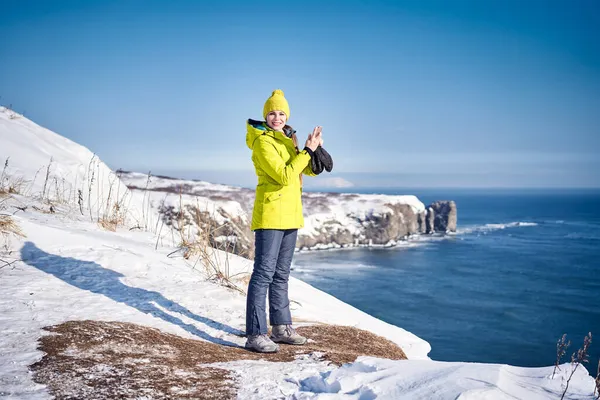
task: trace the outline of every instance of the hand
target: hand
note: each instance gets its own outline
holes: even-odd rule
[[[317,126],[318,130],[319,143],[317,147],[320,146],[324,145],[323,144],[322,128],[321,126]]]
[[[321,126],[318,126],[314,128],[313,132],[309,135],[307,140],[305,146],[306,147],[310,148],[313,152],[316,150],[319,145],[322,145],[323,141],[321,134],[322,128]]]
[[[319,142],[319,146],[322,146],[323,144],[322,127],[320,126],[318,126],[319,140],[320,140]]]

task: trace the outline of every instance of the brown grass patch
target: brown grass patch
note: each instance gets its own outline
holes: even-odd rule
[[[102,227],[104,229],[113,232],[115,232],[118,225],[118,221],[113,219],[104,218],[100,218],[98,221],[98,225]]]
[[[321,326],[310,326],[297,329],[298,332],[314,341],[303,347],[308,347],[310,352],[317,351],[325,353],[323,358],[337,365],[350,362],[354,362],[358,356],[364,355],[398,360],[407,359],[403,350],[394,343],[389,340],[370,332],[352,327],[342,326],[323,325]]]
[[[130,323],[91,321],[71,321],[45,329],[53,334],[40,338],[40,349],[47,354],[41,360],[31,366],[35,382],[47,385],[54,396],[59,399],[84,398],[88,399],[129,398],[145,396],[155,399],[178,398],[213,399],[224,399],[235,398],[237,387],[229,371],[204,365],[219,362],[225,362],[237,360],[264,360],[276,362],[293,362],[298,355],[316,352],[323,353],[323,358],[338,365],[354,361],[359,354],[396,359],[407,359],[401,349],[390,341],[368,332],[351,327],[324,325],[298,328],[298,332],[313,340],[303,346],[281,345],[279,354],[261,354],[250,352],[242,348],[229,347],[203,341],[183,338],[154,329]]]
[[[6,215],[0,215],[0,233],[5,235],[12,234],[23,237],[25,236],[18,225],[14,221],[10,216]]]
[[[115,232],[118,226],[123,226],[125,222],[124,214],[122,216],[122,206],[116,202],[112,207],[109,214],[107,213],[98,219],[98,224],[106,230]]]
[[[217,350],[222,347],[211,343],[181,338],[177,336],[163,333],[159,330],[126,323],[89,321],[72,321],[45,329],[56,334],[42,337],[40,349],[47,353],[42,360],[31,366],[36,382],[48,385],[51,393],[59,399],[102,399],[147,397],[155,399],[178,398],[212,399],[217,398],[227,399],[235,397],[235,391],[227,370],[197,366],[201,363],[221,361]]]
[[[21,177],[14,179],[8,179],[0,180],[0,196],[7,196],[11,194],[21,194],[26,181]]]

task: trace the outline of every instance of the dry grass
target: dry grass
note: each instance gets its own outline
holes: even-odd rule
[[[155,399],[180,398],[213,399],[224,399],[235,398],[237,387],[229,371],[211,367],[206,364],[239,360],[264,360],[276,362],[293,362],[298,355],[316,352],[323,353],[323,358],[338,365],[354,361],[358,355],[367,355],[398,359],[406,359],[401,349],[392,342],[368,332],[350,327],[324,325],[299,328],[299,332],[314,340],[303,346],[290,346],[282,345],[279,354],[258,354],[235,347],[229,347],[198,340],[186,339],[150,328],[128,323],[91,321],[71,321],[45,329],[54,334],[40,338],[40,349],[46,353],[42,360],[31,366],[35,381],[49,386],[50,391],[58,399],[84,398],[89,399],[136,398],[143,396]]]
[[[0,214],[0,251],[10,253],[11,243],[11,236],[21,237],[25,237],[25,235],[22,231],[18,225],[10,215]],[[2,260],[4,264],[8,264],[6,261]],[[7,265],[3,265],[3,267]]]
[[[583,364],[589,362],[588,356],[588,351],[590,346],[592,342],[592,334],[590,331],[584,338],[584,342],[582,347],[572,354],[571,359],[571,371],[566,382],[564,390],[562,394],[561,399],[562,400],[566,394],[568,390],[570,381],[575,373],[578,367]]]
[[[310,319],[302,318],[292,317],[292,320],[294,324],[301,324],[320,325],[328,325],[322,322]]]
[[[561,363],[561,360],[571,343],[570,341],[566,342],[566,334],[564,334],[561,339],[557,342],[557,355],[553,372],[552,379],[553,379],[557,370],[560,370],[559,364]]]
[[[195,259],[203,255],[206,251],[207,244],[199,240],[191,240],[182,236],[178,246],[183,252],[183,256],[186,260]]]
[[[232,226],[218,225],[216,215],[217,211],[213,210],[212,213],[207,210],[202,211],[197,197],[195,206],[188,204],[184,206],[182,189],[179,191],[179,210],[172,210],[171,217],[172,224],[177,226],[176,230],[179,237],[178,248],[183,251],[183,257],[190,262],[193,270],[200,264],[207,279],[245,295],[246,293],[241,287],[236,284],[230,270],[230,253],[235,253],[235,245],[230,247],[229,243],[219,244],[215,239],[223,234],[228,237],[232,232],[226,229]]]
[[[146,397],[156,399],[180,398],[209,399],[221,398],[228,399],[234,398],[235,390],[227,371],[197,365],[211,359],[204,356],[211,343],[183,339],[173,335],[164,334],[157,330],[131,324],[87,321],[65,323],[46,330],[59,334],[42,337],[40,349],[47,353],[41,361],[31,366],[36,382],[48,385],[51,392],[58,399],[105,399]]]
[[[298,332],[314,341],[305,346],[308,353],[316,351],[324,353],[323,358],[337,365],[355,361],[357,357],[364,355],[399,360],[407,359],[403,350],[394,343],[389,340],[367,331],[351,327],[343,326],[320,325],[297,328]]]
[[[6,178],[4,184],[0,185],[0,195],[17,194],[21,194],[26,182],[22,177],[15,178]]]
[[[598,397],[596,398],[600,399],[600,361],[599,359],[597,370],[597,374],[595,380],[595,389],[594,394]]]
[[[0,196],[5,196],[11,194],[21,194],[26,181],[21,177],[12,177],[7,171],[9,166],[9,162],[10,156],[5,161],[2,171],[0,173]]]
[[[69,181],[68,176],[57,176],[54,172],[55,161],[51,157],[48,163],[37,171],[33,179],[29,181],[22,177],[11,175],[9,165],[10,157],[6,159],[0,170],[0,198],[12,194],[19,194],[33,198],[50,207],[50,213],[54,213],[58,204],[77,209],[84,216],[86,210],[89,214],[90,221],[98,223],[101,227],[114,232],[118,226],[124,226],[127,222],[128,209],[131,191],[121,189],[121,182],[119,178],[120,170],[115,173],[109,170],[107,178],[101,174],[101,162],[94,154],[88,165],[82,181],[77,173],[74,178],[74,183]],[[40,193],[32,193],[37,177],[41,171],[44,179]],[[37,211],[46,212],[42,209],[34,207]]]
[[[98,224],[105,229],[114,232],[118,226],[123,226],[125,223],[125,216],[120,213],[121,208],[118,203],[114,203],[111,213],[103,216],[98,219]]]
[[[102,227],[104,229],[113,232],[115,232],[118,225],[118,222],[115,220],[113,220],[105,218],[100,218],[98,222],[98,225]]]
[[[4,235],[8,235],[12,234],[18,236],[23,237],[25,236],[16,222],[13,220],[11,216],[5,215],[0,215],[0,232]]]

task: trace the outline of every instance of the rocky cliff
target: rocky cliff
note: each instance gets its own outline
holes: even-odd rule
[[[328,193],[305,193],[303,199],[306,228],[299,231],[297,247],[304,249],[357,246],[392,246],[412,235],[421,234],[446,233],[456,231],[457,217],[456,205],[454,201],[437,201],[426,207],[414,196],[375,195]]]
[[[320,249],[359,246],[392,246],[414,235],[452,232],[456,230],[457,218],[457,209],[454,201],[437,201],[426,207],[417,197],[409,195],[405,196],[366,194],[308,192],[303,194],[305,227],[299,231],[297,245],[299,249]],[[176,230],[190,228],[213,246],[253,258],[253,235],[249,228],[254,198],[254,190],[199,181],[181,180],[168,177],[151,176],[135,173],[123,173],[121,178],[133,191],[147,199],[148,208],[156,209],[167,226]]]

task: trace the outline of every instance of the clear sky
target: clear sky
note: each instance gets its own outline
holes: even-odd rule
[[[273,89],[282,88],[292,108],[289,123],[297,129],[302,143],[315,125],[322,125],[325,147],[334,157],[334,172],[311,180],[313,187],[350,184],[360,187],[600,187],[600,0],[527,0],[301,1],[79,1],[18,1],[2,1],[0,16],[0,100],[36,122],[93,150],[111,167],[253,187],[255,179],[245,138],[246,118],[261,118],[263,104]]]

